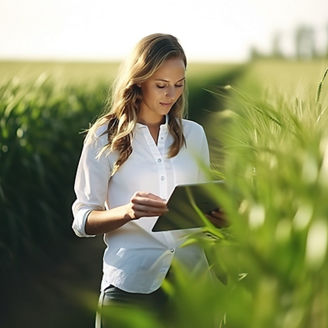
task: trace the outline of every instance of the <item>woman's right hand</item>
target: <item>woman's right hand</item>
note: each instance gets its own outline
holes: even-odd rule
[[[85,225],[85,232],[89,235],[95,235],[112,231],[120,227],[130,221],[138,219],[142,217],[148,217],[159,216],[168,211],[165,201],[159,197],[151,193],[143,192],[136,192],[131,198],[128,204],[116,207],[106,210],[92,210],[87,217]]]
[[[148,217],[159,216],[168,211],[165,200],[151,193],[145,192],[136,192],[131,198],[129,203],[126,205],[127,213],[128,217],[132,220],[138,219],[142,217]]]

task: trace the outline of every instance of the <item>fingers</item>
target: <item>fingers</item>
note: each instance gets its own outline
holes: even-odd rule
[[[137,203],[132,203],[132,209],[135,211],[147,213],[150,215],[147,216],[151,216],[150,214],[157,215],[159,215],[167,211],[167,208],[165,207],[160,207],[145,205]]]
[[[136,192],[133,196],[132,198],[137,197],[145,198],[159,201],[164,202],[165,202],[165,200],[154,194],[146,192]]]
[[[227,221],[228,220],[226,220],[222,218],[218,218],[208,215],[205,216],[209,219],[209,220],[215,227],[220,228],[227,227],[229,225]]]
[[[136,196],[131,199],[131,203],[139,205],[143,207],[149,207],[150,209],[152,208],[165,209],[166,207],[166,203],[160,198],[157,199],[151,198],[147,196]]]
[[[158,216],[168,211],[165,201],[161,198],[151,193],[141,192],[136,192],[132,197],[130,201],[131,210],[134,214],[134,218],[139,218],[145,216],[149,217],[154,216]]]
[[[148,205],[148,204],[156,206],[166,206],[165,200],[156,195],[155,195],[151,193],[141,192],[137,192],[132,196],[131,200],[132,202],[141,203]]]
[[[229,226],[229,223],[224,212],[222,210],[218,209],[212,211],[208,214],[206,216],[212,224],[216,226],[217,228],[221,228]]]
[[[211,211],[210,211],[209,215],[215,218],[220,219],[224,219],[225,217],[225,213],[220,209],[216,209]]]
[[[141,193],[140,197],[141,196],[143,196],[148,197],[155,200],[164,201],[165,203],[165,200],[154,194],[150,193]]]

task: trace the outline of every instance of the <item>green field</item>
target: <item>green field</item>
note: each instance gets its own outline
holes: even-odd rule
[[[317,59],[319,60],[305,61],[294,61],[296,60],[284,61],[264,60],[255,62],[251,64],[251,68],[246,76],[241,80],[239,84],[242,85],[243,90],[247,90],[247,86],[251,86],[255,84],[259,84],[262,91],[270,92],[273,94],[282,94],[291,97],[305,98],[311,93],[315,92],[324,73],[328,66],[328,59]]]
[[[28,62],[4,61],[0,61],[0,84],[11,79],[17,79],[21,81],[34,80],[40,76],[50,76],[59,82],[66,83],[74,83],[74,84],[82,82],[98,83],[101,81],[110,82],[117,74],[120,62],[45,62]],[[195,77],[200,78],[204,77],[205,79],[209,75],[214,75],[219,72],[228,70],[237,65],[235,64],[209,63],[196,62],[188,63],[187,73],[187,77],[191,79]]]
[[[225,210],[231,222],[231,227],[219,230],[209,225],[206,229],[216,236],[215,240],[196,235],[189,241],[203,243],[218,279],[214,285],[201,277],[193,278],[181,268],[175,268],[176,285],[165,287],[171,293],[173,305],[171,327],[277,327],[281,328],[328,327],[328,285],[326,281],[328,233],[328,207],[326,197],[328,190],[328,119],[327,106],[328,80],[323,81],[319,100],[317,89],[328,64],[328,60],[299,62],[287,61],[260,61],[242,64],[213,64],[191,63],[187,72],[188,76],[190,117],[204,124],[209,139],[213,169],[209,174],[226,180],[226,190],[215,190],[214,195]],[[101,275],[101,254],[103,247],[101,238],[84,240],[74,237],[70,227],[72,219],[70,209],[74,196],[72,189],[75,171],[83,139],[79,132],[91,123],[103,108],[108,89],[117,71],[118,63],[17,63],[1,62],[0,67],[0,202],[1,207],[0,238],[1,276],[3,297],[6,301],[0,313],[0,327],[91,327]],[[165,327],[146,313],[137,313],[133,316],[123,310],[111,320],[118,320],[121,327]],[[24,293],[19,297],[15,296],[24,288]]]

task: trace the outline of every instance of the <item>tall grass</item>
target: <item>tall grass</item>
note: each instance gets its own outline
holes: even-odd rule
[[[229,315],[231,326],[242,327],[324,327],[328,325],[327,308],[328,287],[325,277],[327,266],[328,206],[326,199],[328,184],[327,176],[328,136],[326,127],[328,122],[327,102],[316,102],[314,93],[304,100],[298,98],[292,99],[276,94],[270,99],[263,101],[254,100],[238,92],[239,100],[231,113],[231,123],[225,127],[225,172],[227,183],[233,190],[237,189],[242,200],[239,207],[230,209],[227,203],[227,209],[232,222],[233,237],[238,241],[237,261],[232,252],[220,260],[235,270],[238,265],[247,275],[243,282],[244,287],[237,287],[247,292],[247,298],[236,298],[242,313],[243,304],[248,309],[243,320],[239,323],[236,315]]]
[[[262,99],[255,99],[239,90],[232,89],[230,103],[231,109],[223,111],[219,115],[226,124],[215,132],[220,136],[223,147],[224,158],[221,172],[217,172],[225,177],[227,190],[217,191],[218,201],[225,209],[231,222],[231,238],[219,239],[215,246],[206,246],[212,250],[214,260],[220,274],[226,277],[227,285],[222,284],[217,286],[216,305],[220,314],[224,313],[228,327],[326,327],[328,323],[328,288],[326,273],[328,268],[327,253],[328,229],[328,204],[327,200],[328,184],[328,139],[327,86],[321,81],[321,94],[313,92],[305,95],[303,99],[286,95],[266,92],[266,97]],[[199,307],[199,315],[210,307],[215,307],[210,302]]]
[[[104,86],[96,86],[93,90],[84,86],[75,87],[56,82],[41,74],[38,79],[31,83],[31,81],[10,80],[0,86],[0,164],[0,196],[1,220],[0,241],[1,271],[6,271],[14,262],[19,263],[24,256],[34,257],[43,252],[50,252],[55,253],[60,247],[61,242],[71,234],[70,224],[71,220],[70,206],[74,196],[72,188],[74,176],[74,170],[82,144],[82,137],[79,133],[83,127],[87,127],[90,119],[103,106],[104,96]]]

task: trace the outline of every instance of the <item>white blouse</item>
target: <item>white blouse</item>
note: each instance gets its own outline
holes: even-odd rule
[[[154,141],[146,125],[138,123],[133,133],[132,146],[133,151],[127,160],[111,178],[111,170],[119,155],[115,152],[104,154],[97,159],[96,157],[101,148],[107,143],[107,134],[101,135],[108,127],[102,126],[97,130],[95,142],[85,142],[83,148],[77,170],[74,188],[77,197],[72,206],[74,219],[72,227],[76,234],[81,237],[91,237],[85,233],[85,222],[88,215],[92,210],[102,210],[112,208],[126,204],[136,191],[150,192],[168,200],[176,185],[181,184],[201,182],[206,181],[200,168],[199,160],[209,166],[209,154],[207,141],[203,128],[193,121],[183,120],[183,132],[187,143],[174,158],[167,158],[167,154],[173,139],[168,129],[168,116],[165,123],[161,125],[157,145]],[[103,290],[110,284],[128,292],[143,293],[150,293],[159,288],[169,269],[174,257],[191,271],[200,270],[207,268],[207,260],[201,248],[196,245],[178,248],[184,242],[188,233],[195,232],[195,228],[177,231],[151,232],[158,217],[145,217],[130,222],[111,232],[104,234],[104,240],[107,247],[104,253],[103,262],[103,275],[101,290]]]

